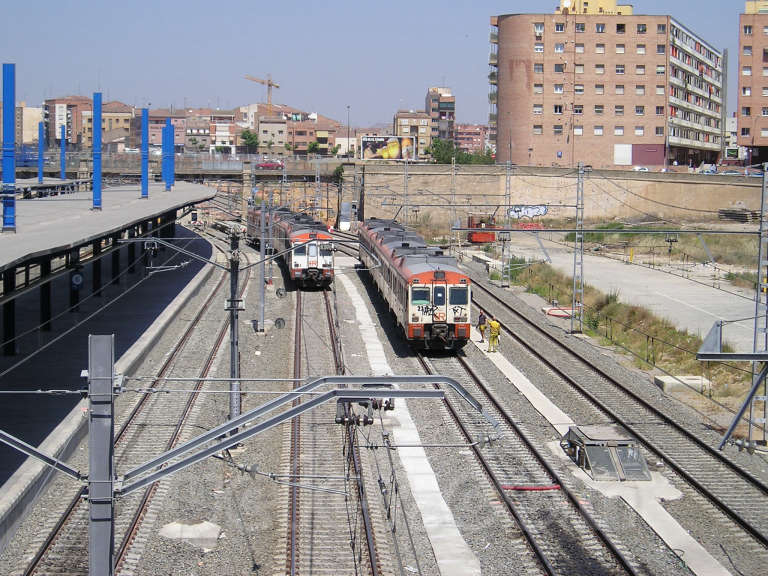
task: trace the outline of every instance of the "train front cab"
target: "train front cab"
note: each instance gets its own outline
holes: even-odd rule
[[[290,277],[304,287],[321,287],[330,285],[333,280],[334,270],[333,244],[328,240],[323,239],[310,242],[304,245],[298,246],[292,250],[290,261]],[[305,240],[301,240],[297,243],[307,242]]]
[[[444,272],[435,271],[434,276],[428,284],[415,277],[409,286],[407,336],[412,343],[433,349],[450,349],[459,348],[466,344],[470,334],[470,311],[471,289],[466,278],[460,278],[457,283],[448,283]]]

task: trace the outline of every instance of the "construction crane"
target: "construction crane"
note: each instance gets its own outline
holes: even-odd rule
[[[267,107],[268,111],[267,116],[272,117],[272,88],[278,88],[280,87],[278,83],[272,81],[271,76],[272,75],[268,75],[266,80],[254,77],[250,75],[245,75],[245,79],[262,84],[267,86]]]

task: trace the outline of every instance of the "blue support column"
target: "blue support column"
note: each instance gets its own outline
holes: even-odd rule
[[[173,128],[170,117],[166,119],[166,127],[165,125],[166,136],[165,140],[166,144],[164,149],[165,155],[165,190],[170,191],[172,183],[172,152],[173,132]]]
[[[3,63],[3,128],[2,151],[2,201],[3,211],[2,230],[16,230],[15,219],[15,83],[15,64],[9,63]]]
[[[44,176],[43,172],[44,170],[44,126],[43,122],[39,122],[38,125],[38,183],[42,184]]]
[[[167,157],[167,128],[164,124],[161,131],[161,179],[164,184],[167,178],[167,167],[166,163]]]
[[[60,131],[60,179],[65,180],[66,178],[66,126],[62,125]]]
[[[93,96],[93,144],[92,148],[93,162],[93,204],[92,209],[101,210],[102,206],[102,94],[96,91]]]
[[[172,123],[168,126],[169,132],[169,178],[170,184],[169,189],[175,185],[175,128]]]
[[[148,185],[149,179],[148,174],[149,160],[149,142],[148,119],[148,108],[142,108],[141,129],[141,198],[148,198]]]

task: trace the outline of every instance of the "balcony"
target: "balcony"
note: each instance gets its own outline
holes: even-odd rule
[[[492,51],[489,55],[489,65],[493,66],[497,66],[498,64],[498,54]]]
[[[488,118],[488,122],[490,126],[491,125],[495,126],[497,121],[497,114],[495,113],[490,113]]]
[[[498,32],[491,31],[489,35],[489,39],[490,43],[494,44],[498,44]]]
[[[490,84],[493,85],[497,85],[497,77],[498,75],[496,71],[493,71],[488,74],[488,79]]]
[[[498,96],[497,92],[493,91],[488,94],[488,99],[489,103],[493,104],[497,103]]]
[[[720,143],[705,142],[669,135],[668,140],[670,145],[684,146],[685,147],[717,151],[721,149]]]

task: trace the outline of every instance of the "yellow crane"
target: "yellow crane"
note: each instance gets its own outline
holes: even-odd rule
[[[250,75],[245,75],[245,79],[262,84],[267,86],[267,107],[268,111],[267,116],[271,117],[272,113],[272,88],[278,88],[280,87],[278,83],[272,81],[271,75],[267,75],[267,79],[266,80],[254,77]]]

